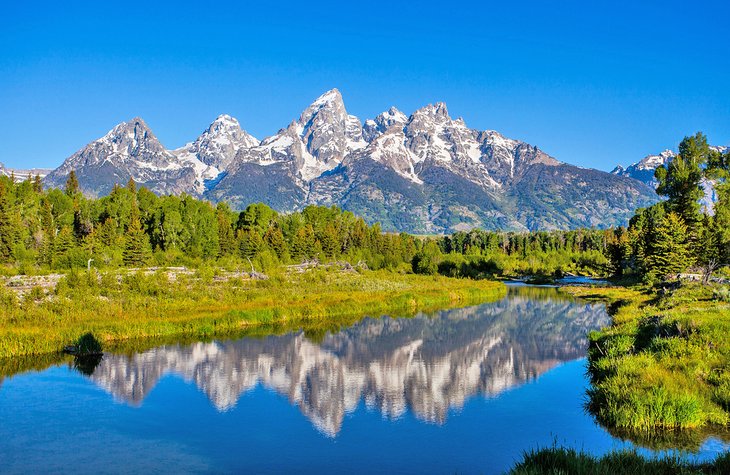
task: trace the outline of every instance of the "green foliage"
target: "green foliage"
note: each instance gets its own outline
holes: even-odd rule
[[[672,160],[667,167],[662,166],[656,169],[655,175],[659,183],[656,191],[661,195],[667,196],[668,200],[669,210],[677,213],[690,229],[694,230],[701,218],[699,200],[703,195],[701,183],[704,174],[702,166],[708,162],[709,149],[706,136],[699,132],[695,136],[685,137],[679,145],[679,155]]]
[[[75,344],[78,355],[86,355],[98,353],[102,352],[102,345],[91,332],[88,332],[79,337]]]
[[[411,315],[421,311],[474,304],[501,298],[505,292],[504,284],[488,281],[476,281],[378,271],[351,272],[318,270],[302,273],[272,273],[268,280],[247,279],[238,273],[231,276],[217,268],[203,266],[195,273],[172,271],[110,271],[102,272],[72,271],[57,285],[55,296],[19,306],[0,290],[0,298],[5,304],[0,315],[0,357],[55,352],[89,331],[103,344],[136,338],[224,335],[266,325],[276,325],[282,329],[311,328],[351,323],[366,315],[389,313]],[[256,257],[256,266],[277,265],[272,250]]]
[[[413,272],[419,274],[434,275],[438,273],[441,260],[441,251],[436,243],[432,241],[428,241],[423,247],[412,259],[412,266]]]
[[[131,222],[126,232],[123,256],[124,265],[131,267],[140,267],[146,265],[151,256],[151,250],[148,236],[143,230],[138,216],[134,212]]]
[[[115,186],[108,196],[90,200],[77,192],[71,182],[67,191],[37,189],[31,182],[14,184],[8,178],[0,178],[5,193],[0,193],[0,230],[4,228],[9,232],[0,232],[0,264],[13,262],[25,272],[44,269],[62,270],[85,267],[90,258],[95,268],[142,267],[149,265],[198,267],[219,265],[232,269],[249,268],[249,260],[259,269],[273,269],[280,264],[297,264],[307,260],[363,262],[370,269],[412,270],[416,254],[416,271],[463,277],[538,275],[550,276],[568,273],[602,275],[610,272],[607,245],[615,239],[612,230],[583,230],[530,233],[497,233],[475,230],[438,238],[422,238],[406,234],[383,233],[378,223],[368,226],[364,220],[336,207],[308,206],[300,212],[280,215],[263,203],[249,205],[243,212],[234,212],[224,202],[214,206],[186,195],[159,197],[130,181],[124,186]]]
[[[677,455],[672,455],[656,458],[646,458],[632,450],[612,451],[605,455],[598,457],[570,448],[551,447],[543,449],[526,452],[522,458],[509,473],[513,475],[536,475],[540,474],[551,475],[571,474],[576,475],[633,475],[637,474],[654,475],[718,475],[728,473],[730,469],[730,456],[726,454],[719,456],[714,462],[697,463],[687,462]]]
[[[656,192],[667,197],[666,201],[645,209],[640,209],[631,220],[628,231],[627,270],[637,274],[649,282],[659,281],[697,265],[695,272],[703,274],[703,279],[706,284],[715,269],[730,262],[730,159],[730,153],[721,154],[708,148],[706,136],[699,132],[693,136],[685,138],[679,145],[679,154],[665,167],[660,167],[655,171],[659,184]],[[704,195],[702,179],[711,180],[719,198],[713,208],[714,215],[707,210],[702,210],[699,201]]]
[[[657,296],[648,289],[571,289],[576,296],[601,295],[613,301],[613,326],[589,334],[589,373],[592,379],[588,408],[603,423],[612,428],[620,429],[631,436],[657,430],[696,429],[715,426],[726,426],[730,420],[730,375],[727,359],[730,349],[730,306],[715,297],[724,289],[695,283],[686,284]]]
[[[652,253],[646,257],[648,275],[652,280],[663,279],[668,275],[683,272],[693,263],[692,255],[689,246],[688,229],[678,214],[671,212],[664,216],[656,230]]]

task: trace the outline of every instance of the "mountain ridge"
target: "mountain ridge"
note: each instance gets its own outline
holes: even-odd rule
[[[221,115],[193,141],[173,151],[165,148],[140,117],[118,124],[110,132],[76,152],[45,178],[48,185],[62,186],[69,172],[74,169],[83,192],[98,196],[131,179],[159,194],[187,194],[216,201],[227,201],[237,210],[260,200],[283,212],[294,211],[310,204],[336,205],[383,224],[385,230],[425,233],[441,233],[478,227],[520,230],[551,229],[624,224],[636,208],[658,200],[651,187],[626,177],[563,163],[531,144],[505,137],[496,131],[470,129],[461,118],[452,119],[445,103],[428,104],[408,116],[394,107],[364,122],[347,112],[340,91],[334,88],[321,95],[293,121],[273,135],[260,140],[248,134],[232,116]]]

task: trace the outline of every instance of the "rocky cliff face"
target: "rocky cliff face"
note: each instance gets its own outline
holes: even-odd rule
[[[625,222],[637,207],[648,205],[657,199],[651,188],[630,178],[566,165],[532,145],[505,137],[493,130],[481,131],[468,128],[462,119],[452,119],[445,104],[428,105],[407,116],[394,107],[365,122],[347,113],[340,91],[333,89],[319,97],[285,128],[260,142],[242,129],[236,120],[223,114],[194,141],[174,151],[166,150],[140,118],[119,125],[107,134],[70,157],[46,179],[49,185],[62,186],[70,170],[76,170],[83,191],[98,196],[130,178],[158,193],[187,193],[217,201],[226,200],[239,210],[254,202],[264,202],[283,212],[300,209],[307,204],[339,205],[372,221],[380,221],[386,230],[425,233],[442,233],[479,227],[491,229],[548,229],[587,226],[607,226]]]

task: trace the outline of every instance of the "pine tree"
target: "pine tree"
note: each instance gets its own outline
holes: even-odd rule
[[[13,254],[13,249],[17,232],[12,225],[11,208],[7,189],[4,181],[0,181],[0,262],[8,262],[11,258]]]
[[[104,246],[108,247],[112,247],[117,245],[118,237],[117,225],[115,219],[108,216],[103,223],[99,228],[97,237],[100,243]]]
[[[227,256],[232,255],[235,251],[236,243],[231,221],[230,219],[228,210],[219,204],[216,211],[219,249],[219,256]]]
[[[274,251],[279,259],[283,258],[287,252],[287,245],[280,227],[275,225],[270,227],[267,231],[264,236],[264,240],[270,249]]]
[[[246,231],[240,231],[240,236],[239,249],[242,257],[251,259],[259,254],[264,246],[264,242],[260,234],[255,229],[250,229]]]
[[[65,186],[65,193],[69,196],[75,196],[79,191],[79,183],[75,171],[71,170],[68,176]]]
[[[326,257],[331,258],[335,257],[339,253],[340,249],[339,242],[339,238],[336,230],[332,224],[328,223],[325,227],[321,235],[320,240],[323,251]]]
[[[672,160],[666,167],[662,166],[656,169],[655,176],[659,182],[657,193],[668,198],[667,202],[668,210],[674,212],[679,215],[692,233],[696,231],[701,219],[699,200],[704,194],[701,184],[704,173],[702,167],[708,160],[709,150],[706,137],[699,131],[695,136],[685,137],[679,145],[679,155]]]
[[[663,279],[672,274],[681,273],[692,265],[693,261],[688,238],[688,227],[677,213],[671,212],[666,214],[656,229],[656,233],[653,252],[647,257],[648,275],[651,280]]]
[[[72,229],[68,226],[63,226],[53,241],[53,253],[51,261],[51,264],[55,266],[60,262],[63,266],[68,253],[75,247],[76,243]]]
[[[151,249],[149,237],[142,227],[136,202],[132,209],[132,214],[130,224],[127,230],[125,238],[125,247],[123,253],[123,261],[125,266],[132,267],[141,267],[147,264],[151,256]]]
[[[712,274],[719,264],[721,255],[720,238],[720,233],[716,226],[716,220],[711,216],[704,214],[703,220],[698,240],[697,253],[697,260],[703,271],[703,283],[707,284]]]
[[[308,224],[297,231],[292,241],[292,256],[300,260],[309,259],[315,256],[316,252],[316,241],[313,228]]]
[[[40,175],[36,174],[33,181],[33,188],[34,192],[41,194],[43,190],[43,187]]]

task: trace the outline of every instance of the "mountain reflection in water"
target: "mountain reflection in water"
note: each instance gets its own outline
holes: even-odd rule
[[[496,303],[439,312],[431,316],[421,315],[411,318],[369,318],[335,334],[328,334],[318,343],[311,341],[302,333],[180,346],[164,346],[133,355],[106,355],[89,377],[118,399],[139,406],[164,374],[172,373],[193,382],[204,392],[220,412],[233,408],[242,394],[260,385],[286,396],[320,431],[335,437],[341,429],[345,414],[354,410],[361,401],[390,418],[397,418],[408,410],[424,421],[440,424],[445,422],[449,410],[461,408],[467,399],[475,395],[493,396],[535,378],[559,363],[584,357],[587,332],[608,323],[609,319],[603,306],[582,303],[560,297],[554,289],[510,289],[509,296]]]

